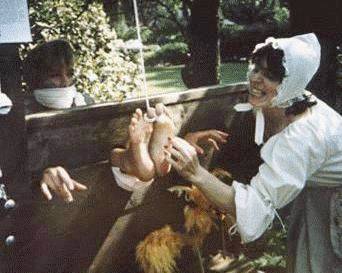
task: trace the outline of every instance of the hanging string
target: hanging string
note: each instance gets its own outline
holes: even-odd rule
[[[133,0],[133,2],[135,18],[137,33],[137,37],[139,42],[139,46],[140,64],[140,68],[143,78],[143,91],[145,95],[146,108],[149,109],[150,107],[148,95],[146,80],[146,76],[145,69],[143,53],[143,45],[140,33],[140,26],[138,13],[138,9],[136,0]]]

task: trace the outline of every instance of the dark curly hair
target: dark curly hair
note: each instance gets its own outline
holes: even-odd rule
[[[70,45],[67,41],[63,40],[54,40],[52,41],[46,42],[38,46],[29,52],[27,56],[23,62],[23,76],[26,83],[29,91],[33,90],[40,87],[40,82],[44,79],[46,79],[49,71],[54,67],[58,67],[64,64],[69,70],[73,70],[74,62],[73,54],[72,49]]]
[[[294,102],[291,106],[286,108],[285,111],[285,115],[296,115],[304,113],[307,109],[317,104],[317,101],[311,96],[313,95],[304,95],[304,100],[296,102]]]
[[[269,73],[268,77],[272,80],[278,81],[281,83],[285,76],[286,78],[285,72],[285,68],[282,63],[283,63],[284,52],[280,49],[274,49],[271,44],[269,44],[262,47],[255,52],[251,54],[250,59],[251,62],[262,67],[262,61],[266,59],[267,69]],[[293,103],[291,106],[285,109],[285,115],[298,115],[305,112],[309,108],[317,104],[317,101],[313,99],[312,95],[304,95],[304,100]]]
[[[275,80],[281,82],[285,76],[285,69],[283,65],[282,66],[282,62],[284,55],[284,54],[283,50],[279,49],[274,49],[271,44],[267,44],[267,45],[260,48],[255,52],[251,54],[250,59],[252,63],[262,67],[262,61],[266,59],[267,69],[270,75],[270,80]]]

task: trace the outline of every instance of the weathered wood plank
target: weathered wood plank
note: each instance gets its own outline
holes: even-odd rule
[[[18,237],[17,249],[13,259],[20,268],[25,268],[26,272],[86,272],[89,267],[89,272],[131,272],[136,267],[134,254],[136,245],[150,232],[169,224],[180,230],[183,224],[183,203],[165,189],[181,180],[177,175],[171,174],[154,182],[148,190],[132,194],[119,188],[115,182],[108,163],[86,164],[105,159],[111,148],[124,144],[127,138],[127,127],[131,114],[137,107],[144,107],[144,99],[120,104],[98,105],[63,112],[43,113],[27,116],[28,136],[28,164],[30,172],[37,172],[43,167],[58,164],[69,167],[83,167],[70,171],[71,177],[88,186],[88,191],[79,194],[75,193],[75,203],[65,204],[55,198],[50,202],[43,201],[38,193],[33,197],[28,216],[18,211],[18,218],[16,230]],[[157,101],[165,103],[174,114],[177,130],[181,134],[194,130],[210,128],[228,129],[234,116],[233,105],[244,97],[246,85],[233,87],[201,89],[152,99],[152,105]],[[202,163],[207,166],[212,154],[209,153]],[[11,272],[19,272],[15,267]],[[24,224],[30,219],[29,226]]]
[[[77,168],[81,166],[106,160],[111,149],[116,146],[124,145],[127,139],[127,129],[131,115],[137,107],[144,108],[145,104],[144,99],[138,99],[120,103],[110,103],[85,107],[63,111],[56,111],[27,115],[26,119],[28,131],[28,170],[32,173],[38,173],[47,166],[60,165],[70,168]],[[184,92],[153,97],[151,101],[151,106],[162,101],[173,113],[178,133],[182,134],[189,131],[207,128],[219,128],[223,126],[224,116],[233,115],[232,106],[241,99],[246,89],[244,84],[221,87],[200,88]]]
[[[13,106],[8,115],[0,115],[0,168],[2,168],[6,184],[10,193],[19,190],[17,185],[23,185],[25,180],[24,167],[26,151],[25,126],[25,121],[23,103],[23,99],[21,87],[21,79],[20,62],[18,50],[18,45],[14,44],[0,44],[0,71],[1,91],[7,94],[13,102]]]

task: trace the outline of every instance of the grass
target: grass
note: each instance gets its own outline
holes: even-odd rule
[[[183,64],[178,66],[158,67],[152,67],[146,68],[146,76],[148,88],[152,94],[158,94],[183,91],[187,89],[183,82],[181,78],[181,71]],[[221,84],[227,84],[237,82],[246,81],[247,63],[226,63],[221,65]]]

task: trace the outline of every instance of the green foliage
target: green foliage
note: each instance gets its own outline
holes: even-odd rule
[[[246,28],[245,26],[237,24],[235,24],[233,25],[222,26],[221,29],[221,33],[225,36],[229,36],[231,38],[236,38],[240,36],[241,34]]]
[[[180,42],[173,42],[164,45],[160,47],[160,49],[155,51],[154,53],[149,56],[146,56],[146,63],[147,65],[168,64],[172,64],[176,65],[179,64],[183,64],[187,61],[188,48],[187,44]]]
[[[222,59],[225,61],[242,58],[248,56],[256,44],[262,42],[266,38],[271,36],[275,37],[279,37],[287,34],[289,22],[289,12],[283,1],[277,0],[243,0],[239,1],[222,1],[222,12],[223,16],[235,22],[235,25],[223,25],[221,31],[223,39],[222,44]]]
[[[275,8],[274,18],[277,24],[280,26],[288,24],[289,18],[289,10],[285,7],[284,7],[279,6]]]
[[[246,245],[245,249],[243,249],[243,253],[251,262],[254,268],[262,270],[266,272],[285,272],[286,264],[286,257],[287,253],[286,244],[287,235],[285,231],[280,227],[274,227],[270,230],[266,231],[266,233],[259,239]]]
[[[287,9],[280,0],[242,0],[238,1],[222,1],[222,12],[225,17],[230,19],[239,24],[246,25],[257,23],[276,24],[278,23],[283,24],[287,23],[289,16],[288,10]]]
[[[133,39],[133,40],[137,39],[137,30],[135,26],[134,27],[130,27],[126,26],[126,28],[120,30],[122,31],[118,32],[118,37],[125,41]],[[150,28],[143,26],[141,26],[140,31],[141,39],[144,44],[150,44],[154,42],[154,38],[153,32]]]
[[[184,17],[183,8],[183,1],[179,0],[150,0],[148,1],[144,0],[139,0],[137,1],[139,12],[139,16],[141,24],[141,35],[144,44],[157,44],[162,45],[171,42],[184,42],[183,34],[185,30],[187,22]],[[119,14],[112,21],[112,23],[115,27],[120,38],[124,40],[136,39],[136,31],[133,13],[133,8],[131,1],[123,0],[116,0],[118,8],[112,12]],[[112,4],[111,8],[115,8]]]
[[[141,86],[141,80],[138,71],[138,66],[130,56],[122,51],[116,46],[118,42],[115,30],[110,27],[103,9],[102,5],[96,2],[86,6],[84,0],[70,0],[66,1],[62,0],[49,1],[39,0],[32,3],[30,9],[30,14],[33,25],[34,44],[29,46],[32,47],[41,42],[55,39],[64,39],[70,42],[75,54],[75,77],[77,89],[81,92],[87,93],[98,102],[117,100],[121,100],[127,97],[131,96],[132,92]]]
[[[266,234],[266,242],[265,251],[263,255],[253,261],[255,267],[259,269],[278,269],[285,269],[286,265],[285,256],[286,258],[286,233],[282,230],[273,229]]]

